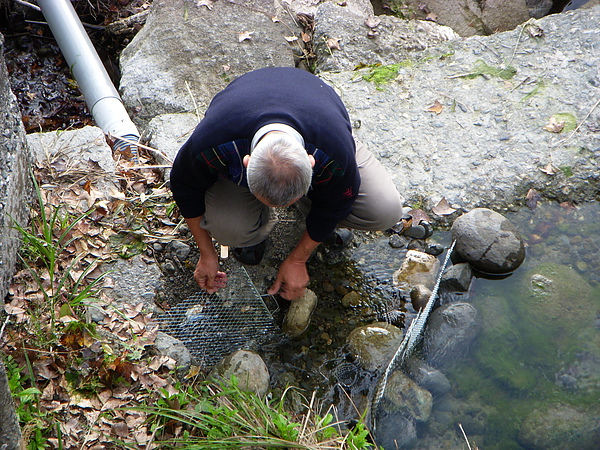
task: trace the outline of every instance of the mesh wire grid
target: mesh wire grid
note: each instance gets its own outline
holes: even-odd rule
[[[207,371],[224,357],[237,350],[244,349],[254,349],[263,343],[282,333],[275,323],[272,316],[245,269],[241,268],[229,274],[227,286],[214,294],[209,294],[205,291],[199,291],[178,304],[166,313],[158,317],[161,331],[179,339],[188,349],[198,365]]]

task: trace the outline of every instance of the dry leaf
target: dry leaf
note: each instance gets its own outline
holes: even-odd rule
[[[312,39],[310,34],[303,31],[302,30],[301,35],[302,41],[306,43],[311,42]]]
[[[284,36],[285,40],[289,43],[292,43],[298,40],[298,37],[294,36]]]
[[[526,25],[526,29],[528,33],[531,37],[543,37],[544,33],[544,31],[540,26],[535,23],[531,23]]]
[[[563,120],[557,121],[555,117],[553,115],[549,120],[548,124],[544,127],[542,128],[546,131],[552,132],[555,133],[560,133],[563,129],[565,125],[566,121]]]
[[[541,195],[537,191],[533,189],[529,189],[529,190],[526,196],[526,201],[529,208],[533,210],[537,207],[537,202],[541,199]]]
[[[431,13],[428,13],[425,19],[425,20],[435,22],[437,22],[438,17],[437,14],[433,13],[429,12]]]
[[[251,40],[254,33],[253,32],[243,31],[244,32],[240,32],[238,36],[238,42],[242,42],[245,40]]]
[[[557,173],[559,171],[552,163],[548,163],[544,168],[540,168],[541,171],[549,175],[553,175]]]
[[[436,100],[433,105],[429,107],[427,111],[436,113],[438,115],[442,112],[443,108],[443,105],[437,100]]]
[[[379,17],[375,16],[369,16],[364,22],[367,27],[371,28],[375,28],[381,23],[381,19]]]
[[[196,0],[196,6],[201,7],[201,6],[205,6],[210,10],[214,9],[213,8],[212,4],[214,0]]]
[[[327,39],[327,44],[330,49],[332,49],[341,50],[340,43],[341,39],[332,38],[328,38],[330,39]]]
[[[440,216],[449,215],[455,212],[456,210],[457,209],[451,207],[447,201],[445,197],[443,197],[437,205],[432,208],[432,211],[436,214]]]

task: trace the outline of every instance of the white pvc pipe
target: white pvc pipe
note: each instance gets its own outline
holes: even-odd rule
[[[113,136],[121,136],[137,142],[140,136],[136,126],[132,122],[126,110],[95,49],[69,0],[38,0],[38,4],[85,98],[86,103],[97,124],[104,132]],[[117,139],[114,146],[131,146]],[[131,152],[137,155],[137,148]]]

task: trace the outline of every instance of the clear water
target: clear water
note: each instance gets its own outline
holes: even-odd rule
[[[499,280],[475,278],[468,299],[478,310],[482,319],[482,331],[474,343],[466,359],[456,362],[452,368],[444,370],[452,386],[451,392],[434,403],[432,418],[420,431],[420,448],[440,448],[444,442],[451,448],[457,448],[462,433],[457,426],[460,422],[471,444],[486,449],[557,448],[600,448],[600,441],[589,440],[590,430],[595,428],[597,439],[600,431],[600,320],[600,204],[590,203],[573,207],[569,205],[545,204],[505,215],[518,228],[527,244],[527,256],[521,267],[509,277]]]

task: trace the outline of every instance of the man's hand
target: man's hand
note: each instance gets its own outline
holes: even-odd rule
[[[290,300],[295,300],[299,298],[303,295],[310,280],[305,262],[291,259],[288,257],[280,266],[275,282],[268,291],[268,295],[274,295],[278,293],[285,299]]]
[[[210,236],[207,231],[200,227],[202,216],[194,218],[186,218],[186,222],[195,240],[200,252],[200,258],[197,264],[194,274],[194,278],[198,285],[210,294],[225,286],[227,281],[227,275],[223,272],[218,271],[219,267],[218,257]]]
[[[268,294],[273,295],[279,293],[284,299],[291,300],[295,300],[299,298],[303,295],[310,280],[306,266],[306,262],[312,253],[318,246],[319,242],[312,240],[306,231],[305,231],[299,242],[286,259],[280,266],[276,279],[272,287],[268,290]]]
[[[194,279],[201,288],[206,290],[209,294],[213,294],[219,289],[225,286],[227,282],[227,274],[218,270],[219,266],[218,259],[216,252],[207,252],[201,256],[196,267],[194,274]]]

